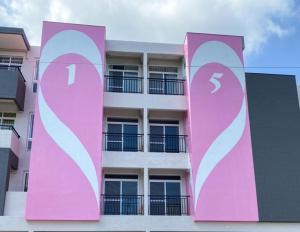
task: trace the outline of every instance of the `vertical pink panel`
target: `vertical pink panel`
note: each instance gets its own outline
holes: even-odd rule
[[[103,72],[105,60],[105,27],[45,22],[43,28],[39,73],[39,86],[35,114],[35,119],[30,168],[29,187],[27,199],[26,220],[99,220],[100,214],[99,210],[101,178],[101,154],[103,99]]]
[[[249,124],[244,70],[243,65],[243,37],[188,33],[184,44],[187,69],[189,109],[187,120],[188,124],[191,170],[191,190],[193,194],[192,204],[194,220],[199,221],[258,221],[258,215],[253,163],[252,150]]]

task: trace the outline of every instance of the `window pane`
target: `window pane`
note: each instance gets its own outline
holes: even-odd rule
[[[162,73],[149,73],[149,77],[152,78],[158,78],[163,79],[164,77]]]
[[[138,66],[134,65],[125,65],[124,68],[126,70],[136,70],[137,71],[138,70]]]
[[[16,117],[16,113],[3,113],[3,117],[14,117],[15,118]]]
[[[161,66],[149,66],[149,71],[161,72],[165,72],[165,67]]]
[[[122,124],[108,124],[108,131],[106,132],[111,133],[120,133],[118,134],[122,133]]]
[[[120,181],[105,181],[105,195],[117,195],[117,196],[121,194],[120,191],[121,190],[120,188],[121,184]]]
[[[112,65],[112,69],[123,70],[124,70],[124,65]]]
[[[163,152],[164,150],[164,137],[163,132],[164,134],[164,130],[163,126],[150,126],[150,152]]]
[[[178,182],[166,182],[166,195],[169,196],[180,196],[181,194],[180,187],[180,183]]]
[[[179,131],[179,127],[177,126],[166,126],[165,129],[165,151],[168,152],[179,152],[179,135],[178,137]]]
[[[138,130],[138,126],[137,125],[133,125],[125,124],[124,127],[123,147],[123,150],[126,151],[137,151],[138,149],[138,138],[137,134]]]
[[[176,79],[177,77],[177,75],[175,74],[165,74],[165,78],[168,79]]]
[[[12,119],[3,119],[2,122],[3,125],[14,125],[14,120]]]
[[[10,62],[10,57],[4,56],[0,56],[0,63],[5,64],[9,64]]]
[[[14,65],[21,66],[23,62],[23,58],[21,57],[11,57],[11,64]]]
[[[122,149],[122,124],[108,124],[107,145],[107,150],[110,151],[121,151]]]
[[[10,57],[6,56],[0,56],[0,63],[5,64],[9,64]]]
[[[181,215],[181,199],[180,195],[181,195],[180,187],[180,183],[176,183],[168,182],[166,184],[166,195],[167,195],[166,199],[167,215]]]
[[[134,78],[138,77],[138,72],[124,72],[124,77],[127,77]]]
[[[178,72],[178,68],[176,67],[166,67],[165,71],[167,72],[171,72],[176,73]]]
[[[37,83],[33,83],[33,93],[36,93],[37,91]]]
[[[28,188],[28,184],[29,172],[27,171],[25,172],[24,173],[24,186],[23,191],[26,192],[27,192]]]
[[[164,215],[165,213],[165,204],[164,187],[164,183],[162,182],[150,182],[150,215]]]
[[[107,215],[119,215],[120,213],[120,204],[121,200],[120,195],[120,190],[121,182],[119,181],[105,181],[105,187],[104,206],[104,214]]]
[[[135,181],[123,181],[122,184],[122,195],[137,195],[137,182]]]
[[[34,114],[30,114],[29,129],[28,138],[30,138],[31,139],[33,134],[33,130],[34,118]]]
[[[137,182],[135,181],[123,181],[122,184],[122,214],[127,215],[136,215],[138,211],[138,207],[137,188]]]
[[[150,73],[149,76],[149,93],[152,94],[163,94],[164,90],[164,85],[163,74],[161,73]]]
[[[114,92],[122,92],[123,88],[123,72],[115,71],[109,71],[109,76],[111,76],[107,79],[108,81],[108,83],[109,91]]]
[[[124,72],[123,84],[123,88],[124,92],[133,93],[139,92],[138,91],[138,86],[139,82],[138,77],[138,72]]]

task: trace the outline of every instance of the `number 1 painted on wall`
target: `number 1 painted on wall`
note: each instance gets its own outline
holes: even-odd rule
[[[70,64],[72,65],[67,66],[68,72],[69,70],[68,75],[68,85],[72,85],[75,81],[76,65],[74,64]]]

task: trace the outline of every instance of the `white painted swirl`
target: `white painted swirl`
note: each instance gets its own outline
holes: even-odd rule
[[[201,160],[196,175],[194,189],[194,208],[196,209],[200,193],[205,182],[214,169],[221,161],[235,146],[242,137],[246,124],[246,99],[244,94],[241,107],[239,112],[230,125],[221,132],[211,144]],[[191,61],[190,76],[190,86],[197,71],[207,64],[215,63],[221,64],[230,69],[238,80],[244,93],[245,93],[245,76],[242,62],[233,49],[223,42],[215,41],[209,41],[200,46],[196,51]]]
[[[95,166],[87,150],[75,133],[62,122],[48,104],[43,95],[43,91],[40,85],[38,93],[38,97],[39,111],[42,123],[45,129],[49,135],[60,148],[64,151],[67,156],[73,160],[87,179],[95,195],[99,207],[99,187],[97,174]],[[39,79],[41,82],[45,71],[54,60],[59,57],[66,54],[77,54],[86,58],[90,63],[94,65],[99,75],[99,78],[102,78],[102,59],[98,48],[93,41],[93,40],[83,33],[75,30],[66,30],[58,33],[48,40],[41,53],[39,71]]]

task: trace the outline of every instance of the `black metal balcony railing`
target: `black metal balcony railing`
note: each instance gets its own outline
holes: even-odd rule
[[[120,76],[116,76],[106,75],[105,88],[106,92],[112,92],[131,93],[142,93],[143,91],[143,78],[141,77],[137,77],[123,76],[125,77]]]
[[[15,71],[19,73],[19,74],[25,83],[26,81],[21,71],[20,66],[12,65],[0,65],[0,69],[3,70]]]
[[[149,198],[149,215],[167,215],[172,216],[189,215],[189,196],[176,196],[156,195],[150,195]]]
[[[149,134],[149,151],[152,152],[159,152],[178,153],[185,153],[186,151],[186,135],[163,135]]]
[[[173,95],[184,95],[185,81],[184,79],[168,79],[152,78],[148,78],[148,93],[151,94]]]
[[[143,134],[138,134],[118,133],[103,133],[104,137],[104,150],[107,151],[130,151],[132,152],[143,151]]]
[[[104,215],[143,215],[144,213],[144,206],[143,208],[144,200],[144,196],[142,195],[101,195],[101,213]]]
[[[9,130],[13,131],[14,134],[19,138],[20,138],[20,136],[13,126],[11,125],[4,125],[0,124],[0,130]]]

